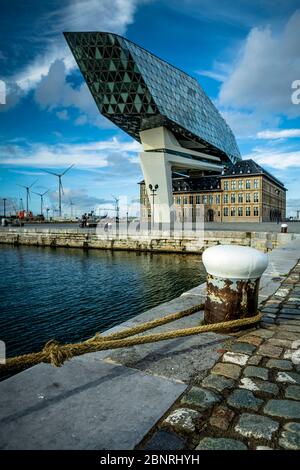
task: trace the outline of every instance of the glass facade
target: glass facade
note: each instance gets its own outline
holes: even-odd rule
[[[178,137],[183,137],[202,144],[201,152],[213,154],[233,163],[241,159],[239,150],[232,132],[227,124],[197,81],[182,71],[162,60],[128,40],[115,34],[98,32],[65,33],[66,39],[101,113],[138,141],[140,141],[139,131],[164,125]]]

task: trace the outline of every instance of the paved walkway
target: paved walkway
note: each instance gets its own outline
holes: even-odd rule
[[[286,222],[281,222],[278,224],[275,222],[262,222],[258,223],[254,222],[224,222],[220,223],[214,222],[205,222],[204,225],[205,230],[210,231],[208,230],[217,231],[219,230],[224,231],[238,231],[261,232],[280,232],[281,228],[281,223],[288,223],[288,233],[300,233],[300,221],[288,221]]]
[[[224,222],[220,223],[214,222],[204,222],[204,227],[206,231],[238,231],[261,232],[274,232],[279,233],[281,229],[281,221],[278,225],[276,222]],[[41,224],[29,223],[25,223],[24,228],[27,229],[33,228],[34,229],[53,229],[64,230],[69,229],[78,230],[82,232],[92,233],[96,230],[92,228],[80,228],[78,223],[47,223]],[[300,233],[300,221],[289,221],[287,222],[282,222],[288,224],[288,233]],[[8,230],[0,226],[0,231]]]
[[[154,431],[147,436],[138,448],[147,449],[237,449],[284,449],[295,450],[300,449],[300,261],[272,297],[266,301],[262,310],[264,315],[261,327],[250,331],[226,342],[223,346],[222,354],[218,361],[205,378],[199,380],[195,377],[190,386],[161,420]]]

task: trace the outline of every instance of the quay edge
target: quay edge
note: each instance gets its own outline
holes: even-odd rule
[[[49,228],[45,229],[35,228],[9,228],[0,231],[0,244],[22,245],[44,247],[65,247],[87,249],[96,249],[150,252],[185,253],[200,254],[208,247],[220,244],[231,244],[245,246],[249,246],[266,252],[284,245],[300,237],[300,234],[291,233],[232,231],[215,231],[209,230],[204,232],[204,238],[158,238],[142,236],[140,237],[116,238],[99,236],[95,231],[86,232],[78,229],[53,229]]]

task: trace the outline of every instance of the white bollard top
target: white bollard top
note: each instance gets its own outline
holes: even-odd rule
[[[284,223],[280,225],[282,226],[280,227],[284,228],[288,227],[288,224]]]
[[[205,250],[202,256],[202,260],[208,274],[227,279],[255,279],[259,278],[268,266],[268,256],[265,254],[253,248],[235,245],[216,245]]]

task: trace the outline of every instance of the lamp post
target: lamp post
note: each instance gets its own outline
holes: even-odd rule
[[[159,187],[157,184],[153,187],[153,185],[151,184],[149,184],[149,188],[152,194],[152,208],[153,206],[152,213],[152,225],[154,229],[154,204],[156,193]]]

